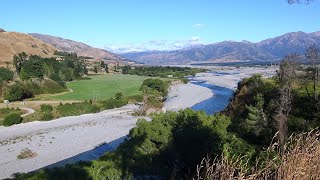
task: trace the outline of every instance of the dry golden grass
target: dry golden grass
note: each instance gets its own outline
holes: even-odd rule
[[[25,52],[28,54],[37,55],[44,57],[52,57],[54,53],[57,49],[51,45],[45,43],[29,35],[21,33],[13,32],[0,32],[0,66],[6,66],[6,62],[7,62],[11,63],[13,59],[13,55],[18,53]]]
[[[212,161],[208,158],[203,159],[197,169],[197,175],[194,179],[200,180],[205,179],[210,180],[221,179],[225,180],[234,179],[248,180],[261,179],[290,180],[294,179],[301,180],[309,180],[320,179],[320,130],[315,130],[310,132],[290,137],[281,154],[279,150],[278,156],[267,161],[265,166],[262,170],[255,167],[247,167],[245,162],[244,164],[239,157],[237,161],[231,161],[223,157],[220,159],[216,159]],[[269,151],[273,151],[277,150],[277,143],[276,143],[269,147]]]

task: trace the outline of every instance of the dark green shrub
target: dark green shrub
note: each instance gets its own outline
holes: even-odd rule
[[[122,92],[118,92],[117,94],[116,92],[115,99],[118,100],[119,100],[123,98],[123,93]]]
[[[119,100],[111,98],[107,100],[103,102],[102,101],[103,107],[103,108],[107,109],[111,109],[121,107],[127,104],[128,102],[128,100],[124,98]]]
[[[159,93],[163,96],[166,96],[168,94],[168,90],[169,86],[168,82],[163,81],[159,79],[147,79],[145,80],[144,80],[142,85],[140,89],[141,90],[146,93],[150,94],[151,93],[155,93],[153,92]]]
[[[32,92],[26,90],[20,85],[17,84],[15,85],[10,86],[6,94],[5,95],[5,99],[9,100],[10,101],[22,100],[24,99],[33,97],[33,93],[30,93]]]
[[[0,68],[0,81],[9,81],[13,79],[13,77],[14,73],[8,69],[1,67]]]
[[[52,120],[54,118],[51,112],[47,112],[43,114],[41,118],[41,120],[45,121]]]
[[[91,104],[87,102],[82,102],[80,103],[75,103],[69,104],[69,103],[62,105],[57,106],[56,109],[59,114],[60,117],[70,116],[74,116],[83,114],[92,113],[96,113],[100,111],[100,109],[98,106]]]
[[[10,126],[14,124],[18,124],[22,122],[22,118],[19,114],[15,113],[13,113],[8,115],[4,118],[3,125],[6,126]]]
[[[53,111],[53,107],[50,105],[46,104],[42,104],[41,107],[41,112],[48,113],[52,112]]]

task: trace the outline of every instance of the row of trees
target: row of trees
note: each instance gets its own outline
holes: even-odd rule
[[[82,75],[87,73],[86,67],[83,61],[77,57],[77,55],[73,53],[67,54],[69,53],[64,53],[64,59],[61,63],[54,58],[43,58],[35,55],[27,56],[24,52],[17,55],[14,55],[13,65],[14,65],[18,74],[22,80],[27,80],[31,78],[42,78],[46,76],[56,81],[71,81],[76,78]]]

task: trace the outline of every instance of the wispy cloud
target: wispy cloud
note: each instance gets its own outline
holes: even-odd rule
[[[168,41],[170,40],[152,40],[147,42],[141,43],[118,44],[108,44],[104,46],[104,48],[110,51],[117,53],[122,53],[131,52],[138,51],[136,52],[147,51],[157,50],[161,51],[170,50],[175,50],[188,47],[191,46],[201,44],[201,42],[200,37],[191,37],[190,39],[184,40]]]
[[[197,24],[193,24],[192,27],[195,28],[201,28],[206,27],[206,24],[203,24],[199,23]]]

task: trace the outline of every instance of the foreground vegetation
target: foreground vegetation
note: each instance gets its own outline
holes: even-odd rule
[[[20,109],[18,107],[17,109],[11,108],[0,108],[0,125],[9,125],[10,123],[9,124],[8,120],[12,114],[15,114],[20,116],[22,113]],[[4,122],[5,119],[8,122]],[[19,124],[21,122],[20,120]]]

